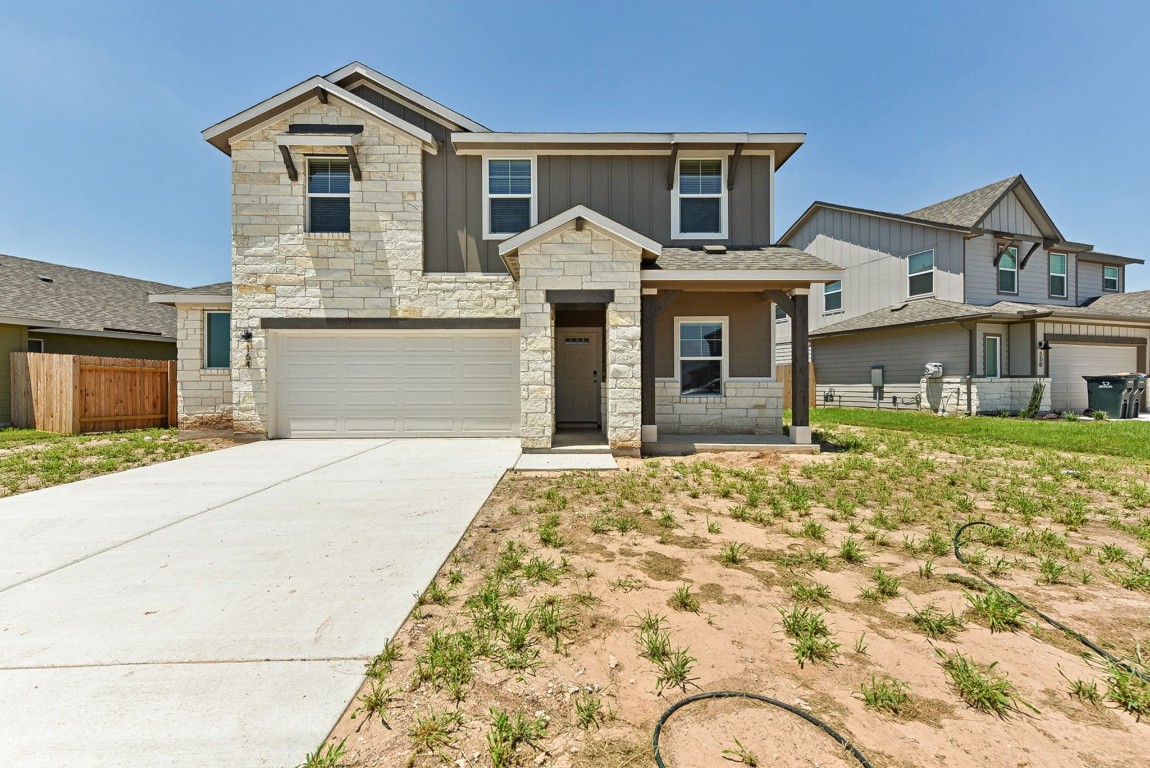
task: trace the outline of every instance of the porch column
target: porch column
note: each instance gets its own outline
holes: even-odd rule
[[[654,380],[655,362],[655,341],[657,308],[657,289],[643,288],[641,295],[641,442],[656,442],[658,437],[655,413],[655,384]]]
[[[791,442],[797,444],[811,444],[811,434],[809,418],[810,405],[808,313],[809,289],[794,289],[787,294],[793,299],[794,309],[791,326],[792,376],[791,386],[792,404],[792,421],[790,429]]]

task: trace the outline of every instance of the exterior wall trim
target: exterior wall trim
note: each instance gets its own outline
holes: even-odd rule
[[[260,318],[260,328],[271,330],[402,330],[433,329],[458,330],[517,329],[521,326],[518,318],[494,318]]]
[[[606,304],[615,302],[615,289],[583,290],[560,290],[550,289],[545,291],[546,302],[552,304],[576,304],[580,303],[597,304]]]

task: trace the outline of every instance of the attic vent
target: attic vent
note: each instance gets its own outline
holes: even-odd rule
[[[725,245],[704,245],[703,248],[704,252],[710,254],[723,254],[727,252],[727,249]]]
[[[37,277],[41,282],[48,283],[53,283],[54,279],[50,277],[41,275]]]

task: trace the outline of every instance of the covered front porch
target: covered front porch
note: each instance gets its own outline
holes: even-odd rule
[[[708,450],[749,450],[776,451],[793,446],[811,447],[808,305],[811,284],[839,279],[839,268],[795,249],[784,247],[729,249],[719,245],[694,248],[664,248],[659,260],[642,268],[642,451],[647,454],[678,454]],[[774,331],[776,307],[791,318],[792,363],[789,367],[792,419],[788,436],[783,434],[784,385],[775,356]]]

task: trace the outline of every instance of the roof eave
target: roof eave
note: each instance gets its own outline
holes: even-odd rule
[[[808,221],[811,216],[820,209],[835,210],[910,224],[967,234],[973,231],[970,227],[915,218],[903,215],[819,201],[814,201],[786,231],[777,241],[781,244],[786,244],[798,229]]]
[[[368,66],[356,61],[326,75],[324,79],[336,84],[358,75],[410,103],[441,118],[450,127],[454,127],[474,132],[490,132],[489,128],[455,111],[417,91],[387,76]]]
[[[172,305],[180,303],[197,304],[231,304],[232,296],[225,294],[149,294],[148,299],[149,303]]]

